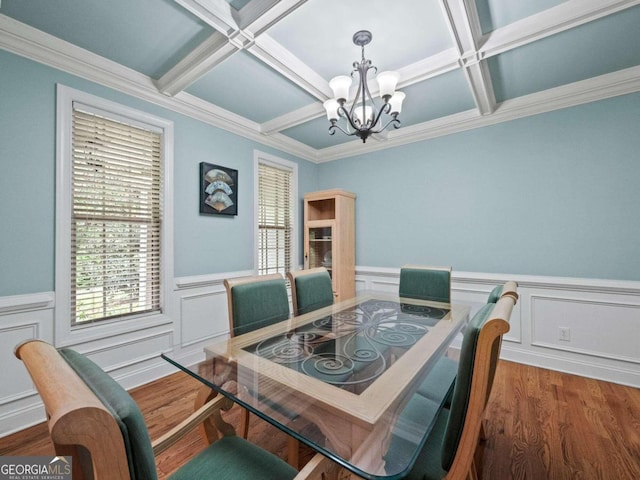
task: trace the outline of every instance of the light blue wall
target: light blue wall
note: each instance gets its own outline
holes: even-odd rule
[[[398,267],[406,263],[450,265],[456,270],[469,271],[615,279],[640,280],[640,94],[632,94],[378,152],[320,165],[320,188],[343,188],[356,193],[356,264],[363,266]]]
[[[175,276],[184,276],[252,269],[253,264],[252,209],[253,201],[253,152],[255,148],[299,163],[300,212],[303,193],[323,188],[344,188],[357,193],[357,265],[397,267],[405,263],[452,265],[455,270],[640,280],[640,213],[640,132],[640,94],[629,95],[427,141],[316,166],[203,123],[6,52],[0,52],[0,296],[46,291],[54,289],[55,189],[55,83],[60,83],[170,119],[175,125],[174,213]],[[239,169],[239,217],[207,217],[198,214],[198,167],[201,160]]]
[[[299,163],[299,201],[301,206],[304,192],[317,189],[317,166],[313,164],[190,118],[0,50],[0,223],[0,296],[49,291],[54,289],[55,195],[55,84],[59,83],[166,118],[174,122],[175,147],[174,158],[174,217],[175,277],[253,269],[253,168],[254,148]],[[201,216],[198,212],[199,193],[199,164],[202,160],[239,170],[238,217]]]

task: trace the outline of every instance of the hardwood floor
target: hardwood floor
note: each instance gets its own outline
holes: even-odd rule
[[[484,454],[482,478],[501,480],[520,479],[543,480],[578,479],[631,480],[640,479],[640,390],[632,388],[503,361],[499,365],[487,410],[485,428],[487,439]],[[133,390],[131,394],[141,407],[152,438],[156,438],[191,412],[197,382],[183,373],[178,373]],[[45,423],[0,439],[0,455],[53,455],[53,450]],[[188,459],[203,448],[204,444],[196,431],[157,458],[159,478],[163,480]],[[281,431],[252,416],[249,435],[250,440],[286,459],[286,437]],[[227,419],[236,425],[239,419],[238,410],[235,406],[228,414]],[[310,458],[312,452],[304,451],[302,458]]]

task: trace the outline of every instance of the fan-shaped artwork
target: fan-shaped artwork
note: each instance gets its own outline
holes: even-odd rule
[[[200,203],[200,213],[210,214],[237,215],[237,179],[238,175],[237,170],[235,170],[202,162],[200,165],[200,178],[201,182]]]
[[[230,186],[233,186],[234,183],[232,177],[226,172],[222,170],[218,169],[210,169],[205,175],[205,181],[212,182],[221,181],[225,183]]]
[[[233,201],[230,198],[227,194],[220,190],[216,190],[211,196],[210,194],[204,202],[219,212],[223,211],[227,208],[234,205]]]
[[[228,195],[232,195],[233,191],[230,186],[226,183],[222,181],[216,180],[208,185],[205,190],[207,194],[212,194],[217,190],[221,190]]]

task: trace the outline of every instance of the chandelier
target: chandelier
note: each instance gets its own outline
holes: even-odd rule
[[[372,69],[377,73],[377,68],[364,56],[364,47],[371,42],[372,34],[366,30],[356,32],[353,36],[353,43],[361,47],[362,54],[361,61],[352,63],[354,68],[349,77],[345,75],[334,77],[329,83],[334,95],[334,99],[329,99],[323,103],[330,124],[329,129],[330,135],[334,135],[337,128],[348,136],[356,135],[365,143],[367,138],[372,134],[379,133],[386,129],[390,124],[399,129],[400,122],[397,118],[401,110],[405,94],[401,92],[394,92],[400,75],[393,71],[385,71],[378,74],[376,78],[382,103],[379,108],[371,95],[367,81],[368,72]],[[355,72],[360,76],[357,91],[349,106],[349,92]],[[345,119],[345,129],[339,123],[340,119]]]

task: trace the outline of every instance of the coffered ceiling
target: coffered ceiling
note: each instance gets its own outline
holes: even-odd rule
[[[326,161],[447,134],[640,90],[640,0],[144,0],[0,0],[0,48],[4,49],[153,102],[312,161]],[[369,29],[374,36],[364,53],[379,70],[397,70],[400,74],[398,89],[406,93],[399,130],[386,131],[367,140],[367,144],[339,132],[330,137],[322,102],[332,96],[328,83],[332,76],[350,74],[353,62],[360,59],[360,49],[351,42],[354,31]]]

